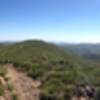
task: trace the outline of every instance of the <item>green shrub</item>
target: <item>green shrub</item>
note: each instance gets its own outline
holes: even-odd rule
[[[1,97],[4,93],[4,88],[0,83],[0,95]]]
[[[17,95],[13,93],[12,95],[12,99],[15,100],[19,100]]]
[[[34,64],[32,67],[31,66],[27,72],[27,75],[35,79],[36,79],[41,76],[44,72],[43,68],[41,68],[43,67],[37,64]]]
[[[96,93],[95,98],[95,100],[100,100],[100,88],[99,88]]]
[[[0,66],[0,76],[5,77],[6,76],[7,70],[4,68]]]
[[[62,92],[63,94],[64,89],[64,85],[60,80],[56,79],[52,79],[52,80],[47,81],[44,85],[42,89],[43,90],[42,93],[43,93],[45,97],[48,97],[55,98],[53,97],[57,98],[61,98],[59,97]]]
[[[8,89],[11,93],[12,92],[14,88],[12,84],[10,83],[8,83]]]

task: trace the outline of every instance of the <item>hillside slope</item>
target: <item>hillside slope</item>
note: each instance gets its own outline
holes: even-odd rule
[[[67,98],[70,98],[73,94],[73,90],[76,84],[89,83],[96,85],[99,85],[99,81],[100,81],[98,77],[99,77],[98,75],[100,70],[99,68],[95,69],[95,64],[92,63],[78,56],[74,53],[68,49],[66,49],[66,52],[61,48],[53,44],[47,43],[43,41],[25,41],[21,42],[12,44],[2,45],[0,47],[0,63],[6,64],[7,63],[12,63],[17,69],[17,70],[25,72],[27,76],[31,77],[32,78],[35,80],[39,80],[41,82],[41,86],[39,87],[41,91],[41,94],[40,99],[43,100],[70,100]],[[94,80],[97,78],[97,79],[95,82]],[[25,81],[25,83],[24,86],[26,83]]]
[[[66,56],[65,55],[63,52],[64,51],[59,50],[61,49],[57,47],[52,44],[46,43],[42,41],[23,41],[25,42],[16,43],[11,45],[1,46],[0,51],[0,61],[4,61],[2,60],[9,61],[16,61],[21,62],[19,61],[23,62],[21,61],[28,63],[32,63],[36,61],[39,62],[41,62],[41,60],[48,61],[53,61],[65,59]]]

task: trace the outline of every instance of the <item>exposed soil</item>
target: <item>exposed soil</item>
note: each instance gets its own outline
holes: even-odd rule
[[[12,83],[14,87],[14,91],[18,96],[18,100],[39,100],[40,90],[39,91],[38,87],[40,84],[40,82],[38,81],[34,81],[34,80],[30,78],[26,75],[24,73],[20,72],[17,70],[11,65],[6,65],[5,67],[7,68],[8,72],[7,76],[10,78],[10,82]]]

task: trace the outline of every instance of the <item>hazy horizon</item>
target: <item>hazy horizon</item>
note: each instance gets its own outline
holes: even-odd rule
[[[1,0],[0,3],[0,41],[18,41],[32,39],[36,39],[48,41],[60,42],[79,43],[100,43],[100,1],[98,0]]]
[[[99,45],[100,43],[100,42],[76,42],[62,41],[52,41],[46,40],[35,38],[29,38],[31,39],[27,38],[29,39],[16,40],[0,40],[0,43],[14,43],[28,41],[43,41],[49,43],[57,44],[61,45],[59,44],[64,45],[64,44],[67,45],[65,44],[72,45]]]

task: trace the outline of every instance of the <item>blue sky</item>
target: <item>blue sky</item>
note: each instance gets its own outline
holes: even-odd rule
[[[8,40],[12,40],[17,41],[15,40],[33,39],[31,38],[42,39],[48,41],[55,41],[60,42],[58,41],[67,42],[91,42],[95,43],[96,42],[100,42],[100,0],[0,0],[0,41]]]

